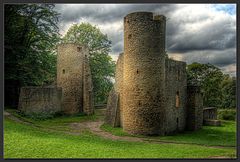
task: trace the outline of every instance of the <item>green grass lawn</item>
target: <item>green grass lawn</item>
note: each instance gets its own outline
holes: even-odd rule
[[[88,116],[82,114],[78,114],[66,116],[58,116],[54,118],[44,119],[35,119],[24,116],[19,113],[14,109],[8,109],[4,111],[10,112],[13,116],[14,116],[21,119],[23,121],[27,121],[25,122],[31,123],[36,126],[42,127],[55,130],[64,131],[72,131],[69,127],[69,123],[79,122],[90,121],[95,121],[101,119],[102,119],[101,111],[100,113],[99,110],[96,111],[94,115]]]
[[[206,158],[215,156],[236,157],[236,149],[230,148],[215,148],[186,144],[160,144],[137,142],[116,141],[104,139],[88,132],[84,132],[80,135],[70,135],[58,132],[51,132],[43,130],[27,125],[21,124],[6,118],[4,122],[4,158]],[[63,123],[75,121],[78,119],[82,120],[90,117],[82,117],[76,116],[68,119],[64,117],[42,121],[34,121],[45,125],[56,125],[58,122]]]
[[[139,135],[136,137],[142,137],[147,139],[155,140],[173,142],[184,143],[199,144],[211,146],[236,146],[236,122],[234,121],[222,121],[222,126],[216,127],[218,126],[203,126],[202,130],[194,131],[186,131],[182,133],[174,134],[176,135],[157,137],[149,137],[139,136]],[[122,128],[113,128],[110,126],[105,124],[101,126],[101,130],[102,129],[111,133],[118,136],[133,136],[135,135],[130,135],[125,132],[123,132]]]

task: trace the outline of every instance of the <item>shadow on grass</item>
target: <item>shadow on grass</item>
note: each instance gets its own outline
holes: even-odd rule
[[[209,146],[232,146],[232,147],[236,146],[236,122],[230,121],[222,121],[222,126],[203,126],[203,128],[199,130],[195,131],[187,131],[173,135],[165,136],[147,136],[131,135],[125,132],[123,132],[122,128],[112,128],[111,126],[104,124],[101,126],[101,130],[102,129],[113,134],[117,136],[132,136],[144,138],[147,140],[164,141],[169,142],[182,143],[195,144],[199,144]]]

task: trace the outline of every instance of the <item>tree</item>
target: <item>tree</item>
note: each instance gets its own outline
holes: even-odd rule
[[[28,85],[41,85],[52,82],[56,74],[56,62],[55,45],[60,39],[57,26],[59,14],[54,10],[54,5],[50,4],[21,4],[17,5],[7,4],[4,9],[5,13],[4,22],[5,35],[4,36],[4,46],[5,54],[4,59],[5,73],[4,77],[5,81],[5,105],[16,106],[19,94],[20,87]]]
[[[225,75],[224,78],[224,79],[221,84],[222,97],[222,101],[221,106],[223,108],[235,108],[236,106],[236,78],[234,77],[230,77],[229,75]]]
[[[87,45],[89,49],[90,59],[90,64],[93,81],[94,93],[94,97],[95,103],[105,103],[107,100],[107,96],[113,85],[111,78],[114,77],[115,63],[112,59],[108,54],[111,50],[110,48],[111,46],[111,42],[108,38],[106,34],[105,36],[100,30],[100,29],[95,26],[93,26],[89,23],[83,23],[79,24],[75,24],[71,26],[65,36],[64,36],[62,41],[65,43],[76,43],[83,44]]]
[[[203,94],[203,100],[204,106],[211,106],[220,107],[221,105],[222,96],[221,85],[222,81],[224,78],[224,76],[220,69],[213,65],[208,63],[209,64],[202,64],[194,62],[194,63],[191,64],[187,66],[188,85],[199,85]]]

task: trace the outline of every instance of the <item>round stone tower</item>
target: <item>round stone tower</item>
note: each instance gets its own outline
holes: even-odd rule
[[[57,50],[58,55],[57,60],[57,85],[58,87],[62,87],[62,105],[63,111],[67,114],[72,114],[80,112],[83,112],[83,86],[84,64],[84,58],[88,53],[88,48],[85,46],[77,44],[72,43],[68,43],[66,44],[62,44],[58,45]]]
[[[154,135],[164,135],[165,131],[164,125],[165,125],[164,101],[165,69],[165,24],[166,20],[164,16],[153,16],[153,13],[149,12],[134,12],[136,13],[131,13],[124,17],[124,54],[123,77],[123,130],[131,134]]]

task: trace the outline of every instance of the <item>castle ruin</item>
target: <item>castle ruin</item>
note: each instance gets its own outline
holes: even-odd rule
[[[63,112],[65,114],[69,114],[84,113],[90,115],[94,113],[93,96],[93,87],[92,83],[91,72],[89,64],[89,51],[86,46],[73,43],[65,43],[57,45],[57,85],[44,87],[22,87],[20,92],[19,103],[18,109],[27,114],[54,114],[59,112]]]
[[[164,15],[158,15],[154,16],[152,12],[134,12],[136,13],[131,13],[124,17],[124,53],[120,54],[117,62],[115,80],[115,84],[109,95],[105,122],[115,127],[121,126],[125,132],[132,134],[151,135],[165,135],[186,130],[196,130],[202,127],[203,106],[202,96],[198,88],[193,86],[187,86],[186,66],[186,62],[177,61],[170,59],[166,56],[165,45],[166,19]]]
[[[201,128],[203,123],[203,100],[199,87],[187,85],[186,63],[181,61],[176,61],[168,58],[165,49],[166,17],[162,15],[155,15],[150,12],[137,12],[131,13],[124,17],[124,52],[120,54],[117,62],[114,87],[109,94],[105,122],[115,127],[122,127],[124,131],[131,134],[152,135],[165,135],[188,130],[196,130]],[[33,113],[55,113],[61,111],[67,114],[73,114],[81,112],[90,115],[94,113],[93,96],[93,89],[90,66],[89,65],[89,52],[86,46],[73,43],[65,43],[58,45],[57,50],[58,55],[57,60],[57,85],[50,87],[22,87],[19,100],[19,109],[24,112]]]
[[[59,44],[57,48],[58,53],[57,62],[57,86],[62,88],[63,97],[62,100],[62,105],[63,111],[67,114],[74,114],[80,112],[84,112],[87,114],[93,114],[93,89],[91,77],[91,73],[88,59],[89,55],[89,51],[86,46],[72,43]]]

